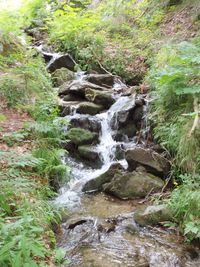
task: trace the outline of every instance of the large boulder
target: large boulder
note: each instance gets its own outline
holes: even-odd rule
[[[66,68],[72,71],[74,71],[74,70],[76,63],[73,59],[69,54],[63,54],[65,55],[59,54],[54,54],[51,60],[50,61],[47,66],[47,70],[50,72],[53,72],[57,70],[57,69]]]
[[[79,146],[82,145],[96,143],[98,140],[98,135],[87,130],[80,128],[71,128],[67,133],[67,138],[74,144]]]
[[[122,166],[120,164],[116,163],[115,163],[111,165],[109,169],[104,172],[104,173],[97,177],[88,181],[83,187],[82,191],[85,192],[91,192],[98,191],[102,191],[103,187],[103,184],[110,182],[116,173],[118,173],[122,174]]]
[[[93,146],[87,145],[83,145],[78,147],[78,153],[82,159],[83,159],[90,163],[90,165],[95,166],[100,166],[102,162],[101,161],[99,154],[95,149]]]
[[[145,197],[149,192],[156,192],[160,190],[161,190],[164,185],[164,182],[159,178],[155,176],[144,171],[135,171],[131,173],[122,174],[124,173],[115,173],[114,178],[108,183],[103,185],[103,189],[105,192],[115,196],[121,199],[132,199]]]
[[[83,114],[95,115],[104,110],[104,107],[102,105],[94,104],[96,103],[87,102],[83,102],[79,104],[76,110],[78,113]]]
[[[155,206],[149,206],[143,209],[139,210],[138,210],[134,213],[134,217],[135,221],[136,222],[142,226],[152,225],[156,225],[160,223],[161,222],[168,221],[172,220],[172,215],[170,211],[166,206],[167,205],[159,205]]]
[[[85,92],[86,88],[95,89],[93,90],[98,90],[102,91],[107,90],[106,88],[89,82],[88,81],[80,80],[75,80],[69,83],[69,82],[64,83],[59,89],[59,95],[73,94],[76,95],[83,97],[85,96]]]
[[[112,105],[114,104],[115,100],[111,91],[101,91],[88,88],[85,91],[85,95],[86,99],[97,104],[101,104],[102,105],[106,108],[108,108]]]
[[[90,74],[86,76],[85,79],[91,83],[92,83],[105,87],[113,87],[115,80],[115,76],[114,76],[111,74]]]
[[[146,149],[141,147],[134,147],[136,148],[128,149],[125,153],[125,157],[129,165],[129,170],[134,170],[140,165],[144,166],[148,171],[156,175],[163,177],[167,176],[170,170],[170,165],[169,160],[168,160],[164,157],[156,152],[150,149]]]

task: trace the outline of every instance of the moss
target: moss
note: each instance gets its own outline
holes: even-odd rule
[[[73,143],[77,145],[90,144],[96,141],[97,141],[97,134],[81,128],[72,128],[68,131],[67,135],[67,139],[68,137]]]

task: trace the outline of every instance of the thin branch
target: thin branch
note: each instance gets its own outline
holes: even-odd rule
[[[189,137],[191,137],[195,131],[199,124],[199,114],[198,101],[198,97],[196,96],[194,96],[193,107],[194,107],[195,117],[192,128],[191,129],[189,133]]]

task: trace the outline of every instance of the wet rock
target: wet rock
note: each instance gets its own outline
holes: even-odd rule
[[[97,104],[101,104],[102,105],[106,108],[109,108],[113,103],[114,105],[115,100],[112,94],[112,92],[106,91],[101,91],[95,90],[88,88],[85,91],[85,95],[86,99]]]
[[[149,206],[144,209],[136,211],[134,215],[135,222],[136,222],[142,226],[152,225],[156,225],[160,222],[168,221],[172,220],[172,215],[169,209],[164,205],[159,205],[155,206]]]
[[[86,115],[84,116],[81,115],[80,117],[76,117],[71,119],[70,122],[70,128],[82,128],[90,131],[99,133],[101,130],[101,125],[100,121],[97,120],[92,117]]]
[[[103,184],[110,182],[112,178],[113,178],[116,173],[118,173],[122,174],[122,169],[123,169],[121,165],[117,163],[113,164],[112,164],[109,169],[99,176],[95,178],[88,181],[83,187],[82,191],[85,192],[102,191],[103,187]]]
[[[60,68],[62,69],[57,69],[52,75],[52,80],[53,78],[54,85],[58,87],[65,83],[65,82],[73,80],[75,77],[74,72],[71,71],[65,68]]]
[[[82,145],[96,143],[98,139],[98,135],[87,130],[80,128],[71,128],[67,133],[67,138],[73,143],[76,145]]]
[[[78,148],[78,152],[79,154],[83,159],[91,161],[92,165],[100,165],[101,161],[98,153],[95,149],[94,147],[87,145],[82,145],[84,146],[79,146]]]
[[[77,217],[68,218],[65,224],[65,229],[73,230],[75,227],[88,223],[93,223],[93,219],[90,217],[79,217],[75,216]]]
[[[114,177],[110,182],[103,185],[103,190],[107,193],[111,194],[119,198],[124,199],[132,199],[144,197],[150,192],[156,192],[160,190],[164,186],[164,182],[159,178],[153,175],[146,172],[135,172],[135,171],[131,173],[122,174],[124,173],[115,173]]]
[[[94,103],[88,102],[83,102],[79,104],[76,110],[78,113],[83,114],[95,115],[104,110],[104,107],[102,105],[98,105]]]
[[[127,137],[129,138],[133,138],[136,134],[137,130],[135,125],[133,124],[129,124],[127,125],[121,129],[117,131],[117,134],[115,136],[115,140],[118,141],[126,141]]]
[[[105,220],[101,220],[97,226],[97,230],[100,232],[109,233],[115,231],[116,226],[117,222],[115,220],[111,220],[107,219]]]
[[[139,147],[135,147],[135,148],[127,150],[125,153],[125,157],[129,165],[129,169],[132,170],[136,169],[137,165],[142,165],[150,172],[156,175],[162,176],[166,177],[169,172],[170,168],[170,164],[168,160],[156,152],[150,149],[146,149]]]
[[[144,113],[143,106],[137,106],[134,110],[131,115],[130,121],[131,121],[136,124],[139,122],[140,123],[141,123]]]
[[[47,67],[47,69],[49,72],[53,72],[57,70],[57,69],[66,68],[72,71],[74,71],[75,66],[76,64],[72,57],[68,54],[63,54],[65,55],[57,55],[57,56],[52,58]]]
[[[125,228],[127,232],[133,235],[138,233],[139,231],[136,225],[132,224],[128,224],[128,226],[127,224]]]
[[[70,94],[79,95],[77,96],[83,97],[85,96],[85,92],[86,88],[95,89],[93,90],[98,90],[102,91],[107,90],[106,88],[86,81],[75,80],[71,82],[72,83],[67,82],[62,85],[59,89],[59,95],[63,95]]]
[[[84,101],[84,98],[82,98],[78,96],[70,94],[67,94],[69,95],[66,95],[63,97],[63,101],[66,101],[68,102],[71,101],[69,102],[74,101],[79,102]]]
[[[63,116],[70,115],[72,111],[76,109],[77,108],[79,103],[81,102],[77,101],[67,101],[59,100],[58,106],[60,111],[60,116]]]
[[[53,54],[51,53],[46,52],[44,51],[40,51],[46,63],[47,63],[53,58]]]
[[[130,116],[130,112],[134,109],[136,105],[135,104],[135,96],[131,97],[124,97],[123,100],[122,105],[121,103],[120,107],[116,107],[116,110],[114,110],[115,113],[112,120],[112,124],[116,124],[117,122],[118,127],[123,126],[127,124]]]
[[[110,74],[90,74],[88,75],[87,75],[85,79],[89,82],[92,83],[105,87],[113,87],[115,78],[116,77]]]
[[[143,115],[143,102],[139,99],[137,99],[135,95],[133,95],[129,97],[124,97],[120,99],[122,100],[121,102],[118,106],[114,104],[112,107],[113,109],[112,111],[114,114],[111,122],[112,128],[116,128],[116,124],[118,129],[120,129],[128,124],[133,123],[133,124],[141,120]]]
[[[139,92],[140,87],[138,86],[134,86],[127,88],[122,95],[123,96],[130,96],[137,93],[138,92]]]

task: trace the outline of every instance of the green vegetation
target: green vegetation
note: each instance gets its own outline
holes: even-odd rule
[[[199,218],[200,214],[200,188],[199,186],[200,182],[199,175],[195,176],[189,175],[190,174],[180,175],[180,177],[182,184],[176,189],[172,192],[170,200],[168,201],[168,205],[171,209],[173,211],[173,215],[175,220],[184,234],[191,241],[194,239],[199,239],[200,235],[200,222]]]
[[[50,76],[46,71],[44,62],[29,45],[29,40],[25,35],[26,44],[18,37],[23,35],[20,28],[23,22],[18,19],[17,15],[2,11],[0,18],[0,26],[1,30],[0,37],[0,95],[2,108],[6,105],[11,108],[20,109],[29,113],[34,121],[25,125],[22,130],[5,134],[3,140],[10,148],[10,150],[0,152],[0,182],[1,186],[0,201],[0,266],[23,267],[49,266],[53,264],[58,267],[64,264],[62,251],[56,249],[55,244],[55,238],[52,229],[52,225],[60,222],[60,212],[49,202],[50,198],[55,197],[54,191],[60,184],[68,179],[68,169],[62,162],[61,158],[64,153],[60,148],[64,137],[62,129],[64,122],[57,119],[58,109],[56,106],[56,97],[53,91]],[[28,152],[23,152],[23,146],[25,143],[29,144]],[[9,119],[0,113],[0,121],[3,122]],[[16,146],[19,146],[19,150],[14,151]]]
[[[184,171],[194,172],[199,172],[199,154],[200,150],[199,137],[199,131],[198,127],[192,128],[196,113],[196,108],[194,111],[194,101],[197,101],[197,108],[198,110],[200,89],[200,74],[199,70],[200,66],[200,47],[194,44],[187,42],[183,42],[176,45],[169,45],[161,49],[150,72],[150,76],[152,83],[155,88],[156,99],[153,104],[154,118],[156,122],[155,136],[159,141],[171,154],[175,160],[175,164],[180,167]]]
[[[154,135],[157,140],[170,154],[173,159],[172,177],[181,185],[173,192],[169,201],[169,205],[173,212],[175,220],[179,223],[185,235],[191,240],[194,238],[199,238],[200,232],[200,228],[199,221],[200,217],[199,202],[199,196],[200,185],[199,181],[200,167],[200,148],[199,109],[200,83],[200,47],[198,44],[198,38],[196,38],[193,43],[189,42],[182,42],[178,44],[167,45],[161,49],[150,71],[149,77],[155,89],[155,100],[152,107],[152,117],[155,121]],[[180,175],[181,172],[185,175]]]
[[[151,112],[151,117],[154,122],[154,136],[158,143],[169,152],[173,161],[173,166],[171,176],[178,186],[172,193],[167,203],[173,212],[175,220],[184,234],[191,240],[200,237],[200,209],[199,204],[200,176],[200,135],[199,122],[200,66],[200,37],[193,38],[198,28],[199,23],[198,14],[193,14],[194,34],[188,36],[186,27],[190,20],[182,24],[175,16],[175,25],[169,24],[167,29],[167,19],[180,11],[182,18],[187,14],[181,12],[190,5],[196,6],[198,1],[182,1],[178,6],[174,1],[136,0],[125,1],[105,0],[95,7],[88,7],[92,1],[53,1],[31,0],[25,1],[20,11],[12,12],[0,10],[0,97],[10,108],[20,109],[29,113],[33,121],[22,130],[5,135],[3,140],[11,149],[15,145],[23,145],[27,140],[30,144],[29,152],[18,154],[12,151],[0,153],[0,183],[1,187],[0,200],[0,266],[16,267],[29,266],[61,266],[64,255],[61,250],[56,252],[54,235],[51,229],[52,223],[58,223],[60,219],[59,212],[49,203],[49,199],[56,195],[53,189],[57,189],[61,184],[68,179],[68,168],[62,162],[62,158],[66,152],[61,149],[61,145],[68,137],[77,145],[93,142],[96,136],[90,132],[78,128],[69,130],[67,137],[62,131],[65,122],[57,117],[58,113],[56,102],[56,94],[53,89],[50,75],[46,70],[44,61],[30,45],[32,39],[23,33],[22,28],[37,41],[38,37],[58,51],[68,52],[73,56],[82,70],[99,70],[104,68],[113,73],[119,75],[132,85],[148,81],[152,87],[152,93],[155,97]],[[71,78],[72,73],[68,72],[68,78],[63,70],[54,74],[53,81],[58,85],[65,79]],[[0,122],[4,122],[7,118],[0,112]]]
[[[96,134],[91,132],[87,130],[85,130],[81,128],[72,128],[68,131],[67,136],[73,143],[77,145],[81,145],[91,143],[96,139],[97,139],[97,135]]]

